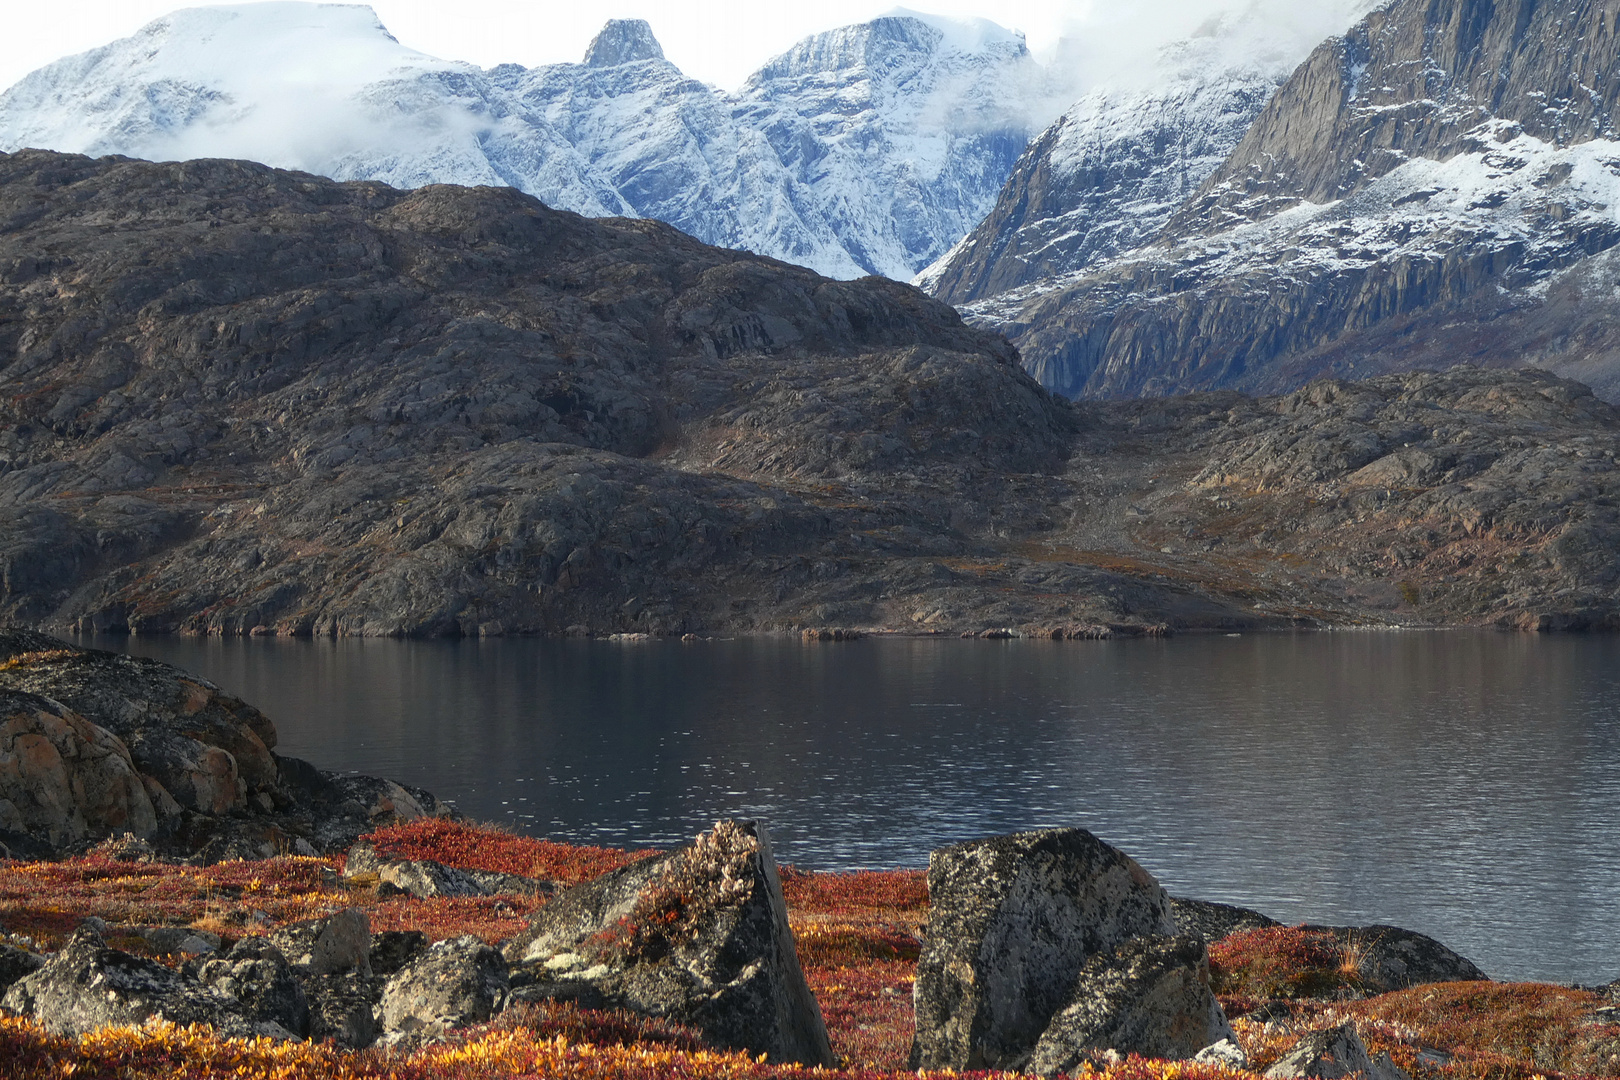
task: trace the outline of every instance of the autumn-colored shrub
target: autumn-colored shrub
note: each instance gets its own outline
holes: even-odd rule
[[[862,910],[885,912],[891,918],[901,913],[920,912],[926,909],[928,900],[926,872],[910,870],[882,871],[863,871],[848,873],[806,873],[791,867],[783,867],[781,873],[784,895],[789,905],[797,911],[847,914]]]
[[[698,1032],[665,1019],[638,1015],[621,1010],[600,1010],[582,1009],[572,1003],[544,1001],[539,1003],[515,1005],[503,1011],[491,1026],[491,1030],[524,1030],[542,1039],[561,1039],[571,1043],[588,1043],[598,1046],[662,1046],[689,1052],[703,1051],[706,1046]]]
[[[1347,996],[1361,992],[1361,980],[1355,964],[1347,961],[1344,944],[1330,931],[1291,927],[1271,927],[1232,934],[1210,947],[1211,983],[1217,994],[1252,999]]]
[[[496,825],[465,823],[443,818],[427,817],[377,830],[363,837],[383,855],[400,859],[437,861],[449,866],[529,876],[569,884],[589,880],[655,852],[645,850],[633,852],[587,846],[568,845],[516,834]]]

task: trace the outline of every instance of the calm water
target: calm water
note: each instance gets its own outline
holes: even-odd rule
[[[97,644],[161,658],[195,670],[264,708],[279,726],[282,752],[428,787],[478,818],[505,820],[541,835],[614,845],[657,845],[692,835],[721,815],[746,815],[767,821],[782,859],[815,868],[922,866],[932,846],[1051,823],[1082,825],[1133,854],[1175,893],[1250,905],[1285,921],[1390,922],[1435,935],[1499,977],[1610,981],[1620,967],[1620,638],[1543,638],[1482,632],[1185,638],[1168,641],[1069,643],[880,640],[822,646],[776,639],[705,643],[98,640]]]

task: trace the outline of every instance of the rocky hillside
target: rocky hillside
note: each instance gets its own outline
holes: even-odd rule
[[[782,258],[843,279],[878,273],[906,280],[935,260],[982,219],[1031,134],[1050,119],[1027,106],[1045,75],[1018,35],[994,26],[898,15],[815,35],[766,65],[733,95],[690,79],[668,61],[646,22],[611,21],[579,64],[484,69],[430,57],[399,45],[367,6],[278,2],[191,9],[156,20],[135,35],[37,70],[0,96],[0,151],[33,148],[167,160],[219,157],[243,158],[347,180],[366,179],[412,188],[434,183],[513,186],[553,206],[592,216],[637,216],[665,221],[707,242]]]
[[[1503,367],[1533,364],[1588,382],[1609,398],[1620,394],[1620,346],[1606,313],[1620,224],[1613,88],[1605,76],[1620,61],[1611,5],[1397,0],[1317,50],[1270,100],[1230,155],[1149,246],[984,300],[970,309],[973,322],[1007,332],[1043,383],[1072,396],[1113,397],[1224,387],[1275,393],[1325,375],[1350,377],[1466,362]]]
[[[674,633],[840,627],[1090,636],[1181,628],[1453,622],[1589,627],[1616,621],[1616,412],[1579,387],[1545,375],[1452,371],[1258,400],[1231,395],[1077,407],[1041,389],[1003,340],[966,327],[951,309],[893,281],[833,282],[792,266],[706,246],[654,221],[585,221],[509,189],[430,187],[408,192],[217,160],[165,165],[28,152],[0,157],[0,618],[59,629],[308,634]]]

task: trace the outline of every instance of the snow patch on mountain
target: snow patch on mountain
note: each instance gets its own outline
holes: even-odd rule
[[[366,6],[279,2],[192,9],[158,19],[131,37],[35,71],[0,97],[0,149],[36,148],[148,158],[241,157],[344,179],[372,179],[407,188],[432,183],[511,185],[558,207],[586,214],[658,217],[710,243],[755,251],[846,278],[875,273],[906,279],[938,257],[985,214],[1028,136],[1051,119],[1044,69],[1031,58],[1021,36],[986,22],[960,22],[902,12],[812,37],[769,63],[733,96],[687,78],[664,57],[646,22],[614,20],[592,44],[586,63],[484,70],[427,56],[399,45]]]

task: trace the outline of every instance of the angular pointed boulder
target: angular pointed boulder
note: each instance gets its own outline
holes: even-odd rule
[[[588,1000],[693,1026],[715,1046],[767,1055],[771,1061],[828,1066],[836,1064],[820,1009],[798,962],[778,873],[765,829],[757,824],[724,821],[689,845],[633,864],[556,896],[506,949],[508,960],[522,967],[531,993]]]

